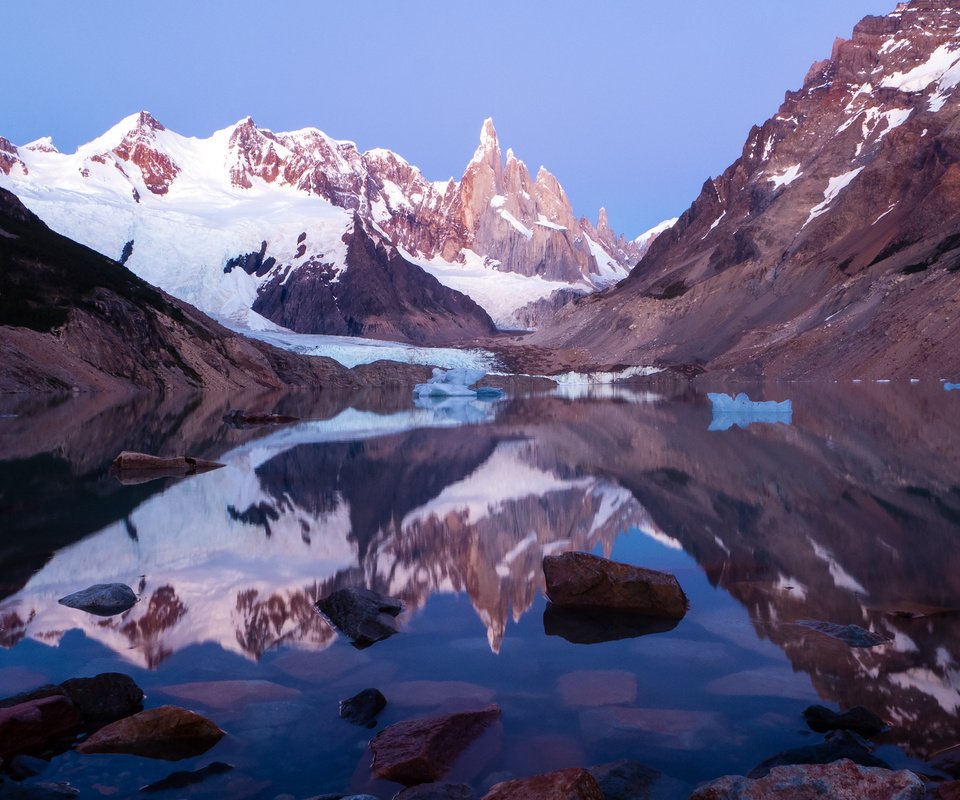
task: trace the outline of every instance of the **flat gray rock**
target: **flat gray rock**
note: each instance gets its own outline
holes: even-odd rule
[[[119,583],[98,584],[61,598],[58,602],[63,605],[85,611],[100,616],[111,616],[122,613],[135,605],[138,599],[136,595],[129,586]]]

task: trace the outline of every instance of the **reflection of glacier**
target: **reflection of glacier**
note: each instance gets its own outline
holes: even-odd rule
[[[131,660],[151,667],[185,646],[209,641],[253,658],[284,641],[302,647],[325,647],[336,636],[312,607],[315,599],[342,585],[359,582],[403,598],[415,610],[434,592],[467,592],[486,626],[491,647],[498,648],[511,612],[515,620],[531,605],[541,584],[540,559],[554,549],[608,547],[624,528],[641,527],[662,537],[630,493],[610,482],[590,477],[565,478],[538,463],[536,442],[503,439],[481,428],[453,431],[421,429],[357,442],[355,431],[390,422],[353,411],[352,436],[325,423],[304,423],[235,449],[222,458],[227,468],[183,481],[143,503],[126,518],[56,553],[46,566],[0,608],[4,631],[2,644],[11,645],[25,636],[55,645],[66,631],[77,628]],[[56,599],[87,584],[123,581],[139,591],[142,600],[127,613],[105,621],[59,605]]]

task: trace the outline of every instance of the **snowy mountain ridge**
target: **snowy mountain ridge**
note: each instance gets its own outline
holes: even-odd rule
[[[402,157],[381,147],[361,153],[353,142],[335,140],[316,128],[280,133],[258,128],[249,117],[204,139],[186,137],[168,129],[145,111],[125,119],[72,154],[61,154],[47,137],[19,147],[0,137],[0,181],[55,230],[120,261],[148,281],[218,317],[260,329],[290,324],[282,291],[308,273],[330,289],[347,267],[346,237],[358,215],[368,233],[449,288],[473,297],[500,327],[516,327],[519,309],[564,288],[585,293],[623,279],[641,254],[640,246],[613,233],[602,209],[596,227],[585,219],[577,220],[559,182],[541,166],[535,180],[510,150],[504,162],[492,120],[484,121],[480,144],[460,181],[430,182]],[[310,315],[296,315],[304,333],[338,332],[317,326],[322,309]],[[270,299],[251,311],[263,289],[272,286]]]

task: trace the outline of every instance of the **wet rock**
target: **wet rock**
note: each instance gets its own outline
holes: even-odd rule
[[[22,781],[40,774],[49,766],[49,762],[44,759],[21,754],[13,757],[3,767],[13,780]]]
[[[147,793],[152,793],[176,789],[182,789],[202,782],[211,777],[223,774],[234,769],[232,765],[221,762],[214,762],[204,767],[193,771],[177,771],[158,781],[142,787],[140,791]]]
[[[829,798],[833,800],[921,800],[924,795],[923,784],[917,776],[906,770],[897,771],[859,766],[848,759],[829,764],[780,766],[771,770],[768,776],[758,779],[752,779],[741,776],[725,776],[700,787],[690,796],[690,800],[765,800],[769,798],[779,800],[807,800],[811,798]]]
[[[297,699],[301,693],[296,689],[265,680],[252,679],[246,680],[203,681],[163,686],[158,689],[162,693],[190,703],[199,703],[209,708],[228,709],[235,709],[254,703],[264,703]]]
[[[91,725],[110,722],[132,715],[142,710],[143,691],[129,676],[119,673],[103,673],[91,678],[76,678],[65,681],[60,686],[64,694],[71,699],[78,709],[86,725]]]
[[[507,781],[494,785],[482,800],[604,800],[604,795],[597,781],[585,768],[570,768],[536,776]]]
[[[63,605],[100,616],[111,616],[122,613],[137,603],[137,596],[129,586],[119,583],[95,585],[61,598],[58,602]]]
[[[472,790],[467,784],[437,783],[427,783],[405,789],[394,795],[393,800],[474,800],[474,795]]]
[[[557,692],[565,705],[572,707],[584,707],[629,704],[635,702],[637,695],[637,683],[635,674],[622,670],[581,670],[560,675],[557,681]]]
[[[491,688],[464,681],[441,681],[418,680],[394,682],[385,687],[396,706],[435,706],[450,702],[459,703],[459,707],[480,706],[490,704],[496,695]]]
[[[803,715],[807,723],[812,730],[822,733],[833,730],[849,730],[866,737],[871,737],[879,734],[887,728],[886,723],[875,714],[862,706],[857,706],[841,713],[835,712],[821,705],[813,705],[804,710]]]
[[[384,695],[378,690],[374,688],[368,688],[348,699],[339,702],[339,717],[357,725],[370,728],[375,727],[377,715],[385,708],[387,701]]]
[[[348,587],[334,592],[316,603],[316,607],[323,613],[334,626],[350,637],[355,646],[362,648],[387,638],[400,631],[394,618],[404,609],[401,602],[361,587]]]
[[[174,760],[200,755],[210,749],[224,736],[224,732],[209,720],[188,710],[172,706],[163,706],[144,711],[106,726],[95,733],[77,746],[77,751],[84,754],[105,753],[124,753],[159,759]]]
[[[658,800],[658,798],[671,798],[686,797],[689,793],[689,788],[672,778],[668,778],[658,771],[639,762],[630,760],[623,760],[595,767],[589,770],[599,785],[605,800],[634,800],[639,797],[645,800]]]
[[[605,608],[594,608],[560,607],[552,603],[547,603],[543,617],[545,635],[558,636],[574,644],[592,644],[619,640],[670,631],[677,626],[678,620],[651,616]]]
[[[0,800],[71,800],[80,796],[80,791],[64,782],[39,782],[28,784],[0,784]]]
[[[0,758],[18,753],[39,750],[58,741],[79,728],[83,722],[78,710],[69,699],[61,695],[55,695],[30,701],[6,708],[0,709]]]
[[[408,785],[434,782],[443,778],[463,751],[500,717],[500,708],[493,705],[481,710],[403,721],[390,726],[379,733],[369,744],[374,754],[372,769],[378,777]]]
[[[672,619],[680,619],[685,615],[688,605],[687,599],[675,577],[665,573],[612,561],[588,553],[570,552],[544,558],[543,563],[547,594],[551,602],[560,607],[601,607]]]
[[[298,417],[279,414],[261,413],[250,413],[240,410],[232,410],[223,416],[223,421],[229,425],[238,428],[268,425],[288,424],[299,421]]]
[[[784,765],[826,764],[846,759],[863,766],[884,768],[889,769],[889,765],[872,754],[866,742],[856,734],[848,731],[837,731],[828,735],[825,742],[818,744],[783,751],[765,760],[747,774],[749,778],[761,778],[768,774],[773,768]]]
[[[842,625],[822,621],[806,620],[800,620],[797,624],[810,628],[826,635],[844,642],[852,647],[872,647],[893,641],[893,637],[885,634],[874,633],[854,624]]]
[[[136,452],[123,451],[112,461],[112,469],[123,484],[136,484],[164,477],[185,477],[223,467],[223,464],[187,456],[164,458]]]

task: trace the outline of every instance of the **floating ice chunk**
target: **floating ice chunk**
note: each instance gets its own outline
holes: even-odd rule
[[[712,431],[727,430],[734,425],[744,428],[755,423],[773,423],[792,424],[792,404],[790,400],[780,401],[751,401],[745,393],[739,393],[734,397],[721,393],[707,393],[712,405],[713,418],[708,429]]]
[[[944,382],[944,389],[948,391],[956,390],[960,390],[960,383],[954,383]]]
[[[415,385],[413,392],[416,397],[444,398],[449,397],[466,397],[470,398],[483,397],[494,398],[502,396],[502,391],[491,387],[482,387],[478,389],[469,388],[487,375],[483,370],[467,368],[459,368],[448,370],[434,368],[432,377],[427,383]]]
[[[418,396],[414,402],[418,409],[428,410],[445,423],[450,424],[478,424],[490,422],[493,418],[495,405],[487,401],[488,396],[480,396],[474,394],[470,396],[438,396],[434,395]]]

